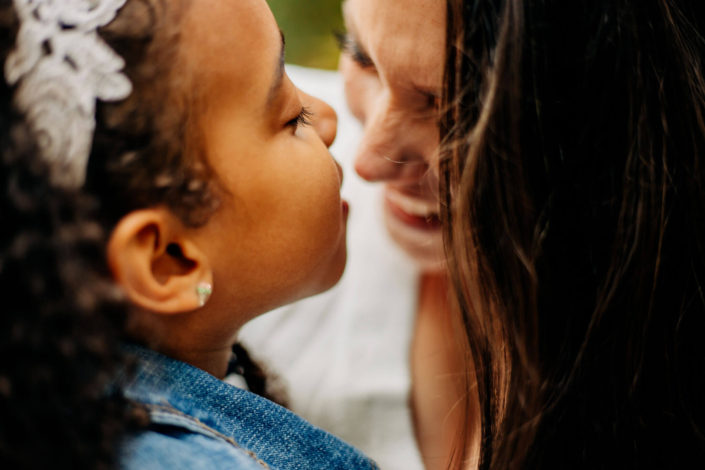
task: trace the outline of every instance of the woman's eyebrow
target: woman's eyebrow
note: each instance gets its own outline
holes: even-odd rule
[[[285,71],[285,40],[284,33],[280,30],[281,41],[280,52],[278,58],[278,62],[275,71],[273,82],[268,95],[267,104],[269,105],[274,99],[278,94],[278,92],[282,85]]]

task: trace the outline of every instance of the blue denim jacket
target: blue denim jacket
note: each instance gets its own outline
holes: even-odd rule
[[[242,470],[283,469],[377,469],[376,464],[352,447],[330,434],[313,426],[284,408],[249,392],[230,385],[199,369],[149,350],[130,345],[127,352],[137,358],[137,367],[130,379],[121,385],[126,398],[146,406],[150,417],[150,427],[129,435],[124,439],[120,449],[120,468],[134,470],[167,469],[171,470],[232,469]]]

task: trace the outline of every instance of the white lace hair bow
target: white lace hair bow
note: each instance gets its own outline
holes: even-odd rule
[[[127,0],[13,0],[20,24],[15,47],[5,62],[5,78],[10,86],[18,84],[13,103],[24,116],[35,136],[41,157],[49,163],[52,183],[65,187],[81,187],[84,181],[95,128],[96,100],[115,101],[127,98],[132,91],[132,84],[123,72],[125,61],[98,36],[97,29],[111,22]]]

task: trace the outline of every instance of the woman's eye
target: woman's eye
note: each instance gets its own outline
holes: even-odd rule
[[[301,110],[297,116],[286,123],[286,127],[291,127],[295,130],[302,126],[307,126],[311,125],[311,118],[313,117],[313,113],[307,107],[302,107]]]
[[[436,112],[440,111],[441,104],[441,100],[438,96],[431,94],[427,94],[426,98],[427,100],[427,107],[432,110]]]
[[[352,59],[360,68],[368,70],[375,70],[375,64],[367,53],[347,32],[341,31],[336,31],[334,34],[337,44],[342,53],[349,55]]]

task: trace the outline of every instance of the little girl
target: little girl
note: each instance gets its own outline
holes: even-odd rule
[[[344,270],[347,205],[340,197],[341,169],[327,151],[335,136],[335,115],[327,105],[298,91],[283,72],[284,40],[264,0],[63,0],[1,0],[0,4],[1,58],[6,66],[3,88],[3,162],[17,164],[17,155],[38,155],[41,169],[32,172],[45,187],[43,196],[84,198],[98,202],[79,233],[106,233],[105,253],[110,273],[129,306],[124,329],[129,342],[121,350],[130,362],[101,392],[102,397],[114,389],[148,417],[141,428],[124,434],[117,449],[120,468],[136,468],[375,468],[375,464],[350,447],[271,402],[222,381],[231,367],[232,349],[241,325],[274,307],[323,291],[336,283]],[[78,287],[71,295],[78,311],[96,311],[105,305],[75,283],[63,283],[62,288]],[[110,341],[97,334],[85,350],[110,359]],[[92,293],[101,269],[84,270],[86,291]],[[7,177],[7,199],[16,207],[14,177]],[[81,263],[74,263],[72,279],[81,279]],[[57,238],[55,251],[73,255]],[[49,233],[57,237],[66,235],[55,220],[59,229]],[[0,396],[6,388],[0,376]],[[68,276],[59,264],[60,278]]]

